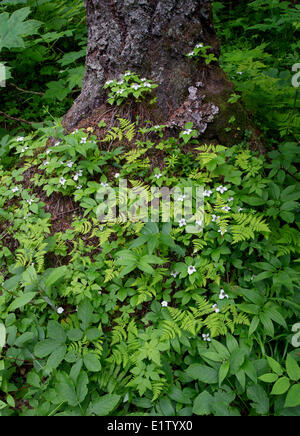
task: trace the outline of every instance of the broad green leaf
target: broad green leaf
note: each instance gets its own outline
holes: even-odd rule
[[[270,367],[277,375],[281,376],[283,373],[283,369],[279,363],[272,358],[271,357],[267,357],[267,360]]]
[[[59,345],[54,339],[45,339],[45,340],[38,342],[35,346],[34,351],[35,355],[39,358],[43,358],[47,356],[53,352]]]
[[[277,381],[278,379],[278,375],[273,373],[267,373],[269,374],[265,374],[259,377],[260,380],[266,383],[273,383]]]
[[[9,49],[16,48],[24,48],[25,44],[23,38],[30,35],[31,36],[36,33],[41,24],[43,24],[38,21],[34,20],[29,20],[25,21],[30,13],[30,8],[26,7],[17,10],[10,15],[6,11],[0,15],[0,51],[5,47]]]
[[[8,308],[8,311],[15,311],[15,310],[20,308],[29,303],[36,295],[36,293],[34,292],[28,292],[18,297],[12,302]]]
[[[83,402],[85,398],[88,393],[88,383],[89,381],[86,372],[82,371],[81,371],[78,377],[76,385],[76,390],[77,396],[79,403]]]
[[[220,387],[228,374],[230,367],[230,362],[228,361],[224,361],[226,362],[223,362],[219,370],[219,376],[218,374],[219,380],[219,385]]]
[[[52,352],[48,359],[47,363],[47,367],[53,369],[57,368],[64,358],[66,353],[66,351],[67,349],[65,345],[60,345]]]
[[[271,395],[281,395],[285,393],[286,393],[290,386],[290,382],[288,378],[286,377],[282,377],[278,379],[274,385],[272,391],[271,390]]]
[[[212,412],[212,405],[214,401],[213,397],[206,391],[204,391],[198,395],[194,401],[193,410],[193,414],[202,416],[205,415],[210,415]]]
[[[56,321],[50,321],[48,324],[47,330],[48,330],[48,337],[54,340],[59,344],[63,343],[65,342],[67,338],[64,328]]]
[[[88,352],[84,355],[83,360],[85,365],[88,370],[94,372],[99,372],[101,369],[101,365],[99,359],[95,354],[91,352]]]
[[[289,391],[286,398],[285,407],[295,407],[300,406],[300,384],[299,384],[292,386]]]
[[[45,284],[46,289],[48,289],[55,283],[66,275],[67,269],[64,265],[63,267],[57,268],[54,269],[46,278],[44,282]]]
[[[294,381],[299,381],[300,379],[300,368],[296,360],[289,354],[288,354],[286,362],[286,367],[289,378]]]
[[[93,308],[91,304],[88,300],[84,300],[79,304],[78,308],[78,312],[77,312],[79,320],[82,321],[82,327],[84,331],[89,325],[92,321],[93,315]]]
[[[253,385],[249,387],[248,386],[247,393],[248,397],[253,403],[251,404],[258,414],[263,415],[267,415],[269,411],[269,400],[267,395],[264,389],[259,385]]]
[[[91,403],[89,407],[89,414],[99,416],[106,416],[110,414],[117,406],[121,398],[121,395],[107,394],[96,400]]]
[[[218,381],[218,374],[217,370],[214,369],[200,364],[191,364],[186,370],[187,375],[191,377],[192,379],[197,380],[198,380],[204,383],[209,384],[217,383]]]

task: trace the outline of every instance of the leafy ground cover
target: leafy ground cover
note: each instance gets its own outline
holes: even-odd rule
[[[39,112],[44,96],[33,93],[31,109],[4,101],[5,112],[19,118],[41,121],[42,125],[20,127],[11,119],[3,131],[0,155],[0,415],[152,415],[175,416],[206,415],[300,415],[300,270],[299,263],[300,183],[297,168],[299,161],[297,91],[291,84],[291,65],[297,62],[299,8],[290,2],[267,2],[258,0],[248,4],[246,10],[224,8],[222,3],[214,2],[216,26],[222,41],[222,66],[236,83],[236,92],[229,98],[233,105],[241,98],[251,110],[264,136],[265,153],[261,154],[249,146],[250,132],[244,132],[244,140],[232,147],[201,143],[191,125],[171,136],[167,135],[165,126],[154,126],[139,118],[133,122],[120,117],[112,127],[109,114],[98,124],[93,123],[66,135],[59,119],[74,96],[70,85],[69,100],[57,101],[53,92],[48,116]],[[31,26],[36,26],[37,35],[19,34],[25,45],[3,47],[8,64],[19,88],[32,88],[35,65],[24,52],[38,47],[49,73],[35,85],[35,92],[43,92],[50,82],[56,83],[58,68],[69,59],[63,80],[68,82],[73,69],[83,68],[79,54],[85,45],[82,4],[76,1],[76,17],[61,14],[61,24],[56,19],[57,10],[66,4],[58,2],[21,2],[3,1],[0,19],[6,21],[17,11],[17,21],[28,22],[24,7],[31,7]],[[205,203],[204,228],[196,233],[185,233],[187,222],[178,222],[173,215],[169,223],[114,222],[99,225],[97,193],[101,188],[117,190],[120,179],[126,179],[131,189],[149,191],[150,186],[204,187]],[[121,88],[130,99],[155,97],[155,84],[136,80],[138,89],[112,83],[108,84],[113,105]],[[30,73],[27,84],[22,82],[20,63],[13,61],[18,54],[27,60]],[[229,119],[227,129],[234,133],[239,127],[235,119]],[[124,75],[125,84],[133,78]]]

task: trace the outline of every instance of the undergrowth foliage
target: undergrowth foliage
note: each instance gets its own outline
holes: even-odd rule
[[[232,147],[202,143],[191,123],[170,137],[165,127],[119,117],[113,124],[105,118],[99,124],[65,134],[59,118],[35,129],[8,133],[2,140],[0,165],[0,415],[46,416],[79,415],[155,415],[168,416],[213,415],[300,415],[300,291],[299,287],[300,273],[300,183],[297,171],[300,155],[296,137],[297,117],[287,126],[282,120],[265,123],[267,150],[264,156],[250,148],[247,131],[242,142]],[[119,179],[126,179],[130,188],[137,191],[142,187],[147,196],[152,186],[173,188],[204,187],[204,216],[198,233],[186,233],[187,222],[177,222],[172,213],[170,222],[125,222],[121,216],[114,222],[99,222],[97,192],[104,187],[118,192]],[[124,71],[123,83],[114,78],[106,85],[111,105],[121,103],[116,96],[139,99],[155,90],[155,83]],[[293,19],[295,10],[287,11],[286,2],[274,2],[272,33]],[[253,82],[244,69],[237,79],[237,90],[253,98],[252,104],[260,111],[251,88]],[[220,34],[233,38],[233,25],[219,3],[215,3],[216,17],[224,23]],[[51,14],[64,5],[56,2],[30,2],[38,20],[38,12]],[[247,6],[256,10],[254,28],[263,33],[262,11],[266,2],[256,0]],[[227,71],[237,69],[236,57],[230,57],[225,45],[223,59]],[[0,8],[8,8],[2,20],[10,19],[16,2],[4,1]],[[199,44],[193,53],[211,62],[207,49]],[[249,25],[249,15],[235,20],[235,27]],[[284,10],[284,23],[275,21],[277,8]],[[69,53],[63,62],[76,62],[80,54]],[[69,23],[67,16],[62,14],[62,29]],[[46,43],[31,37],[29,45]],[[25,21],[28,15],[23,10],[17,19]],[[52,35],[46,49],[52,51],[51,41],[59,41]],[[241,97],[236,94],[231,96],[232,105]],[[120,206],[126,200],[120,195],[116,195]],[[83,47],[83,34],[77,38]],[[253,69],[262,67],[254,62]],[[63,37],[68,30],[60,30]]]

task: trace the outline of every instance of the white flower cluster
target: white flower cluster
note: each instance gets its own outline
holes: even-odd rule
[[[78,181],[78,178],[81,177],[82,177],[83,173],[83,172],[84,171],[80,170],[74,175],[73,179],[74,181]]]

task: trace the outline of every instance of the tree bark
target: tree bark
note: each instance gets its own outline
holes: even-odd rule
[[[186,56],[199,42],[212,47],[211,52],[219,57],[219,41],[213,26],[211,3],[207,0],[85,0],[87,16],[88,36],[86,71],[83,81],[82,92],[64,118],[64,125],[68,131],[78,125],[79,121],[90,116],[93,111],[100,107],[104,110],[107,100],[107,91],[103,87],[106,81],[117,78],[127,70],[133,71],[158,83],[156,108],[150,111],[148,119],[164,124],[183,127],[186,122],[192,121],[199,132],[224,142],[233,136],[225,133],[225,128],[232,114],[232,106],[226,103],[233,86],[226,78],[217,62],[206,65],[205,61],[196,62]],[[246,124],[247,115],[240,107],[238,111],[241,124]]]

